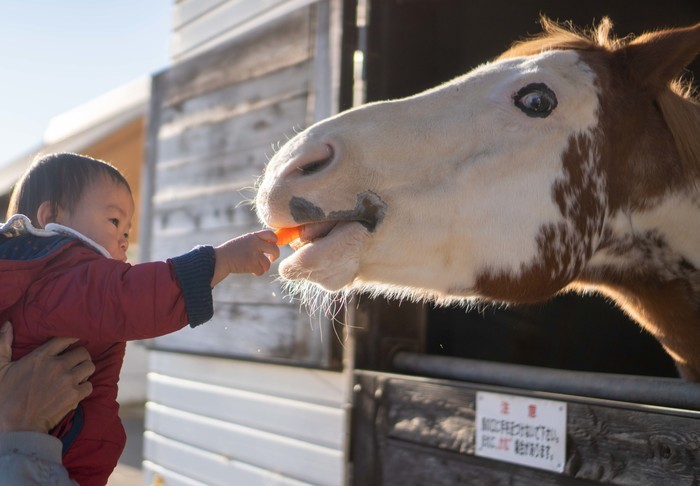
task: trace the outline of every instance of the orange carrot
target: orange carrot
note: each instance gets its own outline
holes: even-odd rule
[[[278,239],[277,244],[278,246],[282,246],[287,245],[300,237],[301,226],[293,227],[282,228],[278,229],[274,232]]]

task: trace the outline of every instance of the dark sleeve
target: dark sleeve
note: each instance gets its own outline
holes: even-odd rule
[[[213,277],[215,264],[215,254],[212,246],[199,246],[188,253],[171,259],[170,261],[174,267],[176,276],[182,290],[190,326],[195,327],[210,320],[213,315],[213,305],[211,283]]]

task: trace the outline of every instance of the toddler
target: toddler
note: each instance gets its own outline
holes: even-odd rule
[[[276,236],[270,231],[259,231],[241,236],[216,247],[200,246],[187,253],[165,261],[131,265],[125,262],[134,203],[128,183],[119,171],[108,163],[77,154],[61,153],[41,157],[29,168],[13,191],[8,212],[9,219],[0,229],[0,323],[10,319],[14,327],[13,361],[55,336],[77,337],[90,354],[97,369],[90,379],[94,391],[50,433],[62,439],[64,464],[72,478],[82,486],[105,485],[125,445],[125,434],[118,416],[117,384],[127,341],[161,336],[178,330],[188,324],[194,328],[213,316],[212,287],[231,273],[251,273],[262,276],[279,255]]]

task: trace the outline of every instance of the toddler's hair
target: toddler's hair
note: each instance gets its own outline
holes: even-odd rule
[[[106,162],[83,155],[71,153],[55,153],[42,156],[35,160],[15,186],[11,196],[7,214],[7,219],[14,214],[23,214],[30,218],[34,227],[39,227],[37,217],[39,206],[46,201],[50,201],[52,214],[58,214],[58,206],[71,213],[82,196],[85,189],[100,177],[106,177],[116,183],[124,186],[132,193],[127,181],[117,168]]]

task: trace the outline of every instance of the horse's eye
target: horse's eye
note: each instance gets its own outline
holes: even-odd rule
[[[548,116],[557,106],[557,99],[555,94],[549,87],[542,83],[532,83],[520,89],[513,97],[515,105],[527,115],[531,117],[538,117],[543,118]]]

